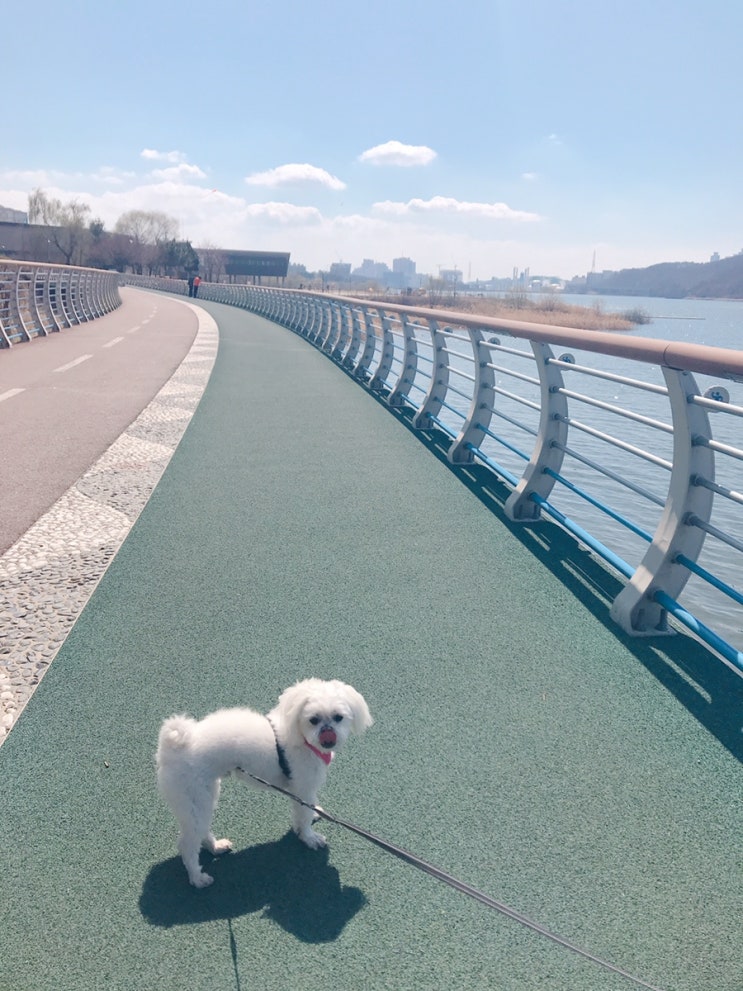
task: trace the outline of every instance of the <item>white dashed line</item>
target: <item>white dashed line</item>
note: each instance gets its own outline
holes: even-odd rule
[[[92,354],[87,354],[81,356],[74,360],[66,364],[55,369],[54,370],[55,373],[62,372],[66,371],[74,367],[91,358],[92,358]]]
[[[102,346],[105,348],[109,348],[124,340],[124,337],[120,336],[111,340]]]
[[[0,395],[0,402],[12,398],[12,397],[21,393],[26,390],[23,388],[14,388],[9,390],[8,390]]]

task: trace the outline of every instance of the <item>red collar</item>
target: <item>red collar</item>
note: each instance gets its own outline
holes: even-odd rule
[[[333,756],[333,751],[322,751],[315,747],[306,740],[305,741],[305,745],[319,758],[327,765],[331,763]]]

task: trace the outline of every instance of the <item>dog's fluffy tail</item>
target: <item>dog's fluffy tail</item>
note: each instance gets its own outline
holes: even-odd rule
[[[162,753],[166,751],[176,751],[186,749],[192,740],[193,728],[196,724],[192,718],[182,715],[175,715],[165,720],[160,730],[158,752]]]

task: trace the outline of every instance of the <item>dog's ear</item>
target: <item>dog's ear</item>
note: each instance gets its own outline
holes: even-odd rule
[[[350,685],[343,685],[344,694],[352,712],[352,732],[358,735],[362,733],[373,724],[373,720],[366,702],[362,695]]]
[[[277,705],[283,719],[288,726],[294,726],[298,720],[307,699],[317,679],[309,679],[296,683],[285,690],[279,698]]]

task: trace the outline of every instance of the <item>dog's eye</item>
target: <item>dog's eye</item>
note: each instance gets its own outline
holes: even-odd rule
[[[310,724],[314,726],[318,725],[320,721],[320,719],[318,716],[314,716],[309,719]]]
[[[343,716],[339,714],[335,714],[333,717],[333,722],[338,723],[342,722],[343,718]]]

